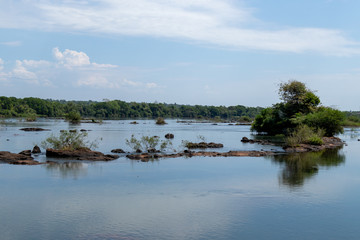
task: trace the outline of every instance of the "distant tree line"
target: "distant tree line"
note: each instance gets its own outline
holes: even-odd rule
[[[117,100],[100,102],[92,101],[72,101],[45,99],[35,98],[31,97],[22,99],[13,97],[6,97],[2,96],[0,99],[0,117],[26,117],[33,116],[50,117],[55,118],[60,117],[64,117],[70,113],[79,113],[81,117],[86,118],[109,119],[123,119],[146,118],[150,118],[154,119],[159,117],[170,118],[208,119],[220,119],[233,120],[253,118],[260,113],[263,108],[259,107],[246,107],[241,105],[225,107],[226,106],[212,106],[190,105],[167,104],[163,103],[144,103],[128,102]]]

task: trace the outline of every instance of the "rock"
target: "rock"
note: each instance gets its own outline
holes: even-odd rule
[[[11,153],[6,151],[0,151],[0,162],[9,163],[7,164],[24,165],[37,165],[42,164],[39,162],[34,160],[31,156],[27,156],[27,155]]]
[[[78,131],[76,129],[73,129],[69,130],[69,132],[76,133]]]
[[[165,136],[166,139],[173,139],[174,138],[174,134],[170,133],[167,133]]]
[[[86,132],[88,130],[84,129],[79,130],[82,132]]]
[[[50,129],[36,128],[22,128],[19,130],[26,131],[50,131]]]
[[[132,122],[129,123],[131,124],[138,124],[138,122],[134,121]]]
[[[126,156],[128,158],[132,160],[142,160],[140,161],[146,162],[152,159],[165,158],[171,158],[184,157],[182,156],[189,157],[197,156],[212,157],[258,157],[275,155],[275,153],[270,151],[240,151],[218,152],[206,152],[202,151],[198,152],[193,152],[186,150],[185,151],[181,153],[171,154],[153,154],[149,153],[135,154],[130,154]]]
[[[48,148],[50,149],[46,149],[46,156],[48,157],[63,158],[73,158],[77,160],[99,161],[111,161],[116,159],[120,157],[117,155],[112,155],[108,154],[106,155],[100,152],[94,151],[91,150],[86,148],[75,150],[60,150],[52,149]]]
[[[320,151],[326,149],[331,149],[338,148],[344,145],[344,143],[340,138],[334,137],[324,137],[322,138],[323,144],[321,145],[301,144],[295,147],[288,146],[284,146],[283,148],[286,152],[290,153],[307,152],[311,152]]]
[[[36,147],[35,145],[33,149],[32,152],[33,153],[37,154],[35,153],[41,153],[41,152],[40,148],[36,145]]]
[[[158,151],[154,148],[150,148],[148,149],[147,150],[148,153],[154,153]]]
[[[270,143],[269,141],[256,139],[256,140],[246,138],[248,137],[243,137],[241,140],[241,142],[246,143],[254,144],[255,143],[265,145],[274,145],[274,143]]]
[[[142,152],[139,148],[138,150],[137,148],[136,153],[142,153]]]
[[[31,150],[24,150],[20,152],[19,153],[19,154],[29,156],[31,156]]]
[[[219,143],[212,143],[214,142],[207,143],[205,142],[195,143],[190,142],[186,144],[186,147],[190,149],[199,148],[222,148],[223,146],[223,144]]]
[[[114,149],[110,151],[113,153],[125,153],[125,151],[121,149]]]

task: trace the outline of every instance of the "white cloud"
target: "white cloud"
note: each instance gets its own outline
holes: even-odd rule
[[[0,42],[0,45],[10,46],[14,47],[23,45],[22,44],[22,42],[20,41],[10,41],[8,42]]]
[[[250,27],[253,22],[262,22],[253,16],[252,10],[240,4],[244,1],[222,0],[174,0],[170,1],[158,0],[138,0],[134,1],[122,0],[105,0],[99,1],[95,0],[81,1],[49,1],[45,0],[27,1],[22,0],[12,4],[5,2],[0,3],[0,27],[7,28],[33,29],[51,31],[79,32],[91,34],[99,34],[162,37],[223,46],[239,49],[268,50],[299,53],[308,51],[336,55],[345,55],[360,54],[360,48],[359,43],[348,39],[343,32],[333,29],[315,28],[283,27],[279,26],[276,31],[265,27],[261,29]],[[55,53],[59,60],[70,66],[88,64],[87,55],[66,51],[62,53],[58,52]]]
[[[24,66],[22,61],[18,60],[16,61],[16,65],[12,72],[13,76],[13,77],[22,79],[27,80],[31,80],[36,82],[37,78],[36,74],[33,72],[27,70],[25,66]]]
[[[67,67],[81,66],[88,65],[90,64],[90,60],[88,56],[83,52],[79,52],[72,50],[67,49],[63,52],[61,52],[58,48],[54,48],[53,51],[54,56],[57,61],[61,64]]]
[[[4,67],[3,64],[4,66],[4,62],[0,57],[0,71],[2,71]]]

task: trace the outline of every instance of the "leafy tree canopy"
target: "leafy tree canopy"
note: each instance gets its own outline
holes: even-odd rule
[[[320,101],[319,97],[315,95],[313,91],[309,90],[304,83],[295,80],[291,80],[285,83],[281,83],[279,89],[279,95],[282,102],[275,104],[271,107],[263,110],[255,118],[252,129],[258,132],[264,132],[271,135],[280,134],[290,135],[299,125],[306,125],[315,129],[316,131],[320,129],[324,131],[326,136],[332,136],[339,133],[343,130],[341,125],[345,117],[343,113],[337,110],[331,108],[319,107]]]

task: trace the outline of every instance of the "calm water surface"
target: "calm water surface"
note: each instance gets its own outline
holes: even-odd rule
[[[360,205],[360,145],[358,132],[347,129],[341,138],[348,143],[343,149],[314,153],[261,158],[242,157],[220,158],[201,157],[168,159],[144,163],[123,158],[110,162],[81,162],[73,161],[51,165],[28,166],[0,165],[0,239],[359,239]],[[199,141],[203,136],[207,141],[220,142],[226,146],[220,151],[239,150],[282,150],[278,147],[244,144],[239,141],[243,136],[252,137],[248,126],[230,126],[226,124],[213,125],[209,123],[183,124],[170,119],[166,126],[158,126],[149,120],[138,121],[138,125],[128,124],[132,121],[106,121],[102,124],[92,124],[70,125],[61,120],[43,120],[33,123],[28,123],[17,120],[5,120],[0,125],[0,151],[19,152],[40,143],[52,134],[58,135],[60,129],[89,129],[89,140],[99,140],[99,151],[108,153],[115,148],[122,148],[127,151],[132,150],[124,143],[133,133],[136,137],[157,135],[162,137],[169,132],[174,134],[173,147],[181,150],[181,140]],[[50,129],[46,132],[20,132],[21,127],[40,127]],[[47,160],[43,153],[35,157],[39,161]]]

